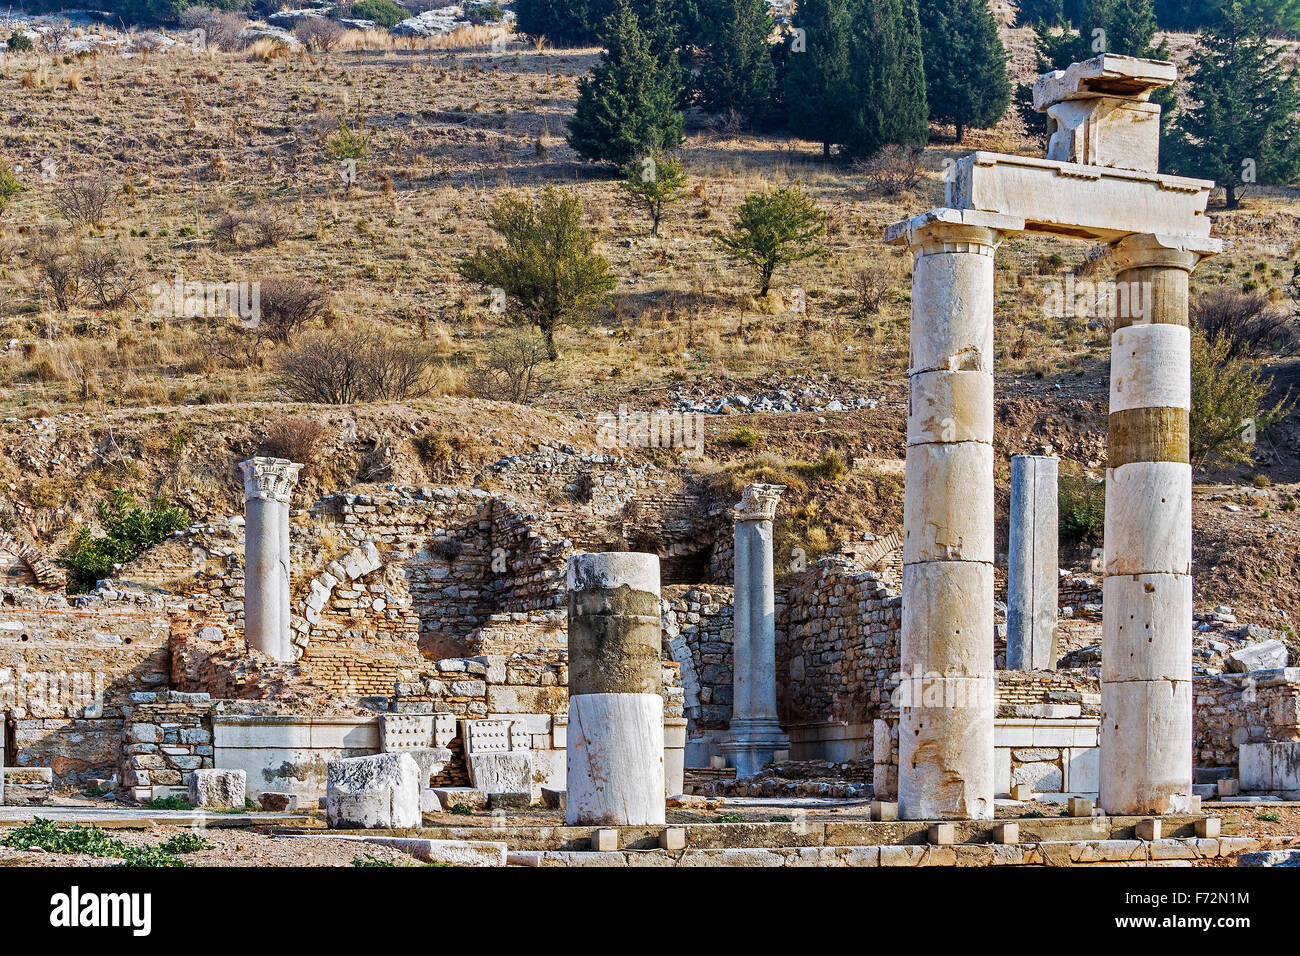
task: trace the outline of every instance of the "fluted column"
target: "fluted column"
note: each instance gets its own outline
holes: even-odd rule
[[[909,230],[906,237],[914,255],[910,336],[909,397],[904,518],[898,799],[902,819],[980,819],[994,816],[993,519],[993,333],[994,253],[1001,234],[992,228],[938,220]]]
[[[1110,813],[1166,813],[1187,809],[1192,790],[1192,474],[1189,458],[1189,417],[1191,401],[1188,275],[1201,256],[1168,239],[1152,235],[1132,235],[1115,244],[1109,257],[1116,270],[1118,313],[1112,337],[1104,557],[1099,802]]]
[[[248,646],[271,656],[278,661],[291,662],[294,658],[290,629],[289,607],[290,565],[288,543],[288,517],[291,494],[301,466],[285,459],[255,457],[241,463],[246,501],[245,532],[245,634]]]
[[[777,751],[789,749],[789,739],[780,728],[777,712],[773,530],[774,514],[784,486],[756,483],[745,486],[735,513],[733,660],[733,700],[729,734],[718,747],[736,769],[738,777],[752,776],[773,759]]]

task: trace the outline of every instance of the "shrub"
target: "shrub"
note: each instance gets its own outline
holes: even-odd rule
[[[204,47],[215,47],[225,51],[234,51],[242,48],[246,43],[241,36],[242,32],[249,24],[248,18],[242,14],[232,11],[220,10],[205,6],[194,6],[184,10],[178,19],[183,29],[192,31],[201,30]]]
[[[396,864],[390,861],[383,860],[368,852],[358,857],[354,857],[351,862],[351,866],[356,867],[379,867],[383,868],[396,866]]]
[[[97,307],[105,309],[117,309],[134,300],[145,284],[145,275],[133,258],[116,249],[84,249],[76,255],[73,265],[81,287]]]
[[[52,196],[52,202],[60,214],[75,228],[91,227],[97,229],[102,228],[105,219],[115,207],[117,183],[105,173],[95,173],[62,181]]]
[[[830,450],[818,461],[806,467],[805,473],[809,479],[815,482],[826,481],[837,481],[846,475],[850,469],[843,455],[836,450]]]
[[[7,49],[11,52],[32,52],[35,48],[34,41],[26,34],[18,30],[13,30],[10,35],[7,42]]]
[[[363,159],[368,153],[369,138],[362,122],[355,130],[340,116],[337,121],[338,131],[326,144],[326,152],[333,158],[337,160],[344,160],[349,159],[356,160]]]
[[[392,0],[359,0],[346,9],[346,17],[352,19],[362,19],[373,20],[378,25],[390,28],[408,17],[407,11]]]
[[[256,328],[259,335],[276,342],[285,342],[309,322],[327,316],[329,308],[329,295],[323,288],[305,280],[289,277],[280,277],[259,282],[259,295],[260,311]]]
[[[213,239],[220,243],[238,248],[257,248],[273,246],[288,237],[290,229],[282,211],[274,208],[251,210],[236,210],[232,208],[223,210],[212,229]]]
[[[422,396],[429,392],[429,359],[426,347],[419,343],[391,339],[373,332],[356,331],[340,334],[318,334],[307,337],[298,347],[281,357],[279,365],[279,384],[284,393],[293,400],[329,404],[348,404],[365,401],[392,401]]]
[[[756,428],[741,425],[735,427],[729,438],[730,443],[735,446],[745,448],[753,448],[759,446],[762,440],[760,432]]]
[[[1199,466],[1225,465],[1250,461],[1255,438],[1287,416],[1293,406],[1288,394],[1272,407],[1265,406],[1270,386],[1257,361],[1231,355],[1232,343],[1227,336],[1211,340],[1199,329],[1193,329],[1191,363],[1192,403],[1190,425],[1190,450],[1192,462]]]
[[[759,283],[758,295],[765,296],[769,291],[773,274],[778,267],[817,255],[822,251],[816,240],[825,232],[826,217],[813,200],[796,187],[785,187],[770,193],[749,194],[742,204],[730,232],[719,239],[723,248],[752,266]]]
[[[686,179],[679,161],[673,157],[659,153],[653,153],[641,159],[632,161],[623,170],[624,178],[620,185],[638,205],[644,208],[651,221],[650,236],[658,236],[660,223],[667,206],[681,200],[686,194]]]
[[[23,188],[12,169],[8,164],[0,160],[0,213],[2,213],[9,204]]]
[[[212,847],[212,843],[192,832],[186,831],[175,835],[160,845],[159,849],[165,852],[173,854],[186,854],[208,849]]]
[[[471,382],[472,393],[477,397],[493,400],[526,404],[551,383],[542,373],[542,368],[550,360],[546,339],[539,331],[531,328],[519,327],[504,335],[488,340],[485,344],[487,355],[484,361],[476,365]]]
[[[330,429],[320,420],[309,415],[300,415],[279,419],[271,424],[259,445],[259,454],[293,461],[310,467],[318,458],[330,436]]]
[[[1202,332],[1209,341],[1222,341],[1226,343],[1225,359],[1259,358],[1270,352],[1292,355],[1300,344],[1294,317],[1274,307],[1264,295],[1255,292],[1247,293],[1232,289],[1219,289],[1199,295],[1191,304],[1189,317],[1192,326]]]
[[[97,515],[103,531],[102,536],[95,536],[88,527],[80,528],[63,554],[61,563],[69,572],[69,592],[91,590],[97,581],[110,576],[116,566],[132,560],[146,549],[188,526],[190,517],[185,509],[168,505],[163,499],[155,499],[144,507],[139,507],[131,497],[120,489],[112,489],[108,498],[97,503]]]
[[[294,29],[295,36],[310,53],[328,53],[337,48],[342,40],[345,30],[340,24],[332,20],[317,18],[309,18],[298,23]]]
[[[887,196],[893,196],[912,188],[922,179],[923,171],[921,160],[923,150],[920,146],[904,144],[888,144],[866,159],[855,163],[855,167],[867,180],[871,189]]]
[[[466,8],[466,17],[472,25],[483,25],[500,22],[504,16],[504,10],[494,2],[482,6]]]
[[[1104,530],[1105,504],[1105,483],[1083,474],[1063,471],[1058,478],[1058,524],[1061,537],[1068,542],[1101,541]]]

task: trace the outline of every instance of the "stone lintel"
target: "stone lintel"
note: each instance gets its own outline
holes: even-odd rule
[[[1137,232],[1205,239],[1212,225],[1205,212],[1213,182],[1144,171],[978,151],[958,161],[949,180],[947,199],[950,210],[975,224],[972,213],[1000,216],[1005,221],[1023,220],[1025,231],[1112,243]],[[885,236],[897,242],[906,230],[898,223]]]
[[[1145,101],[1154,89],[1173,85],[1177,75],[1176,67],[1172,62],[1138,57],[1103,54],[1088,60],[1072,64],[1068,68],[1042,75],[1035,81],[1033,88],[1033,104],[1036,111],[1044,112],[1053,105],[1068,100],[1114,97]]]

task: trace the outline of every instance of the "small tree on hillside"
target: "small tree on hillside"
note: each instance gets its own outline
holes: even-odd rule
[[[1294,406],[1287,395],[1271,407],[1265,405],[1270,386],[1258,363],[1249,359],[1230,357],[1231,342],[1226,338],[1209,339],[1198,329],[1193,329],[1191,359],[1192,405],[1190,419],[1190,453],[1193,464],[1199,466],[1249,462],[1254,442],[1268,429],[1286,417]]]
[[[705,21],[701,23],[702,35],[700,39],[704,60],[696,79],[700,105],[707,112],[717,114],[733,109],[751,126],[759,126],[765,119],[773,104],[776,79],[771,57],[773,23],[764,0],[716,0]]]
[[[569,125],[568,143],[584,158],[623,164],[650,151],[675,148],[682,141],[682,116],[677,106],[681,95],[681,76],[674,53],[660,59],[652,49],[649,39],[642,33],[637,17],[626,0],[621,0],[606,24],[607,51],[589,76],[579,82],[577,107]]]
[[[1260,25],[1243,14],[1239,3],[1225,5],[1222,22],[1205,34],[1193,58],[1187,98],[1191,104],[1175,116],[1168,151],[1168,165],[1177,173],[1214,179],[1224,189],[1227,208],[1237,208],[1242,190],[1252,184],[1289,183],[1300,171],[1300,100],[1295,71],[1286,61],[1286,48],[1272,44]]]
[[[658,236],[660,223],[667,206],[679,201],[685,196],[686,177],[677,158],[659,153],[655,153],[633,161],[624,168],[624,180],[619,184],[646,212],[651,220],[651,236]]]
[[[573,193],[547,186],[535,202],[515,194],[504,195],[490,210],[490,227],[506,241],[504,247],[482,248],[459,263],[459,273],[471,281],[502,291],[544,334],[550,360],[559,357],[553,337],[556,327],[601,304],[617,282],[605,258],[594,251],[595,237],[582,226],[582,203]]]
[[[759,283],[758,295],[765,296],[769,291],[773,274],[779,266],[799,261],[818,254],[822,251],[817,239],[825,232],[826,217],[813,200],[795,187],[786,187],[770,193],[749,194],[742,204],[731,230],[719,240],[723,248],[752,266]]]
[[[921,0],[920,15],[928,108],[931,120],[955,125],[956,142],[962,142],[967,127],[990,128],[1000,120],[1010,102],[1010,85],[1006,68],[1006,55],[997,26],[986,0]]]

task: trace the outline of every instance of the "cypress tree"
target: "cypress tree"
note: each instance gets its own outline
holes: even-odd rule
[[[1010,85],[1006,68],[1006,54],[990,9],[984,0],[921,0],[920,16],[922,27],[927,101],[931,120],[955,125],[957,143],[962,142],[966,127],[987,128],[994,126],[1005,112],[1010,100]]]
[[[1226,206],[1236,208],[1242,189],[1254,183],[1287,183],[1300,173],[1300,125],[1297,121],[1300,99],[1295,72],[1285,62],[1285,48],[1270,44],[1264,25],[1246,15],[1238,2],[1225,3],[1222,22],[1206,33],[1192,58],[1187,107],[1174,118],[1167,159],[1174,172],[1214,179],[1225,191]]]
[[[858,157],[871,155],[887,144],[922,144],[928,139],[928,112],[925,89],[925,73],[916,0],[864,0],[854,29],[852,67],[857,85],[851,125],[843,142],[848,155]]]
[[[682,116],[677,106],[680,98],[680,73],[673,52],[657,58],[628,1],[618,0],[614,12],[606,22],[606,51],[590,75],[579,81],[576,111],[569,124],[568,143],[585,159],[609,161],[621,165],[651,151],[676,148],[682,140]]]
[[[849,46],[852,33],[852,16],[849,0],[801,0],[793,22],[796,28],[787,62],[786,90],[790,129],[796,136],[823,143],[823,156],[829,156],[831,144],[840,142],[850,124],[855,95]]]
[[[701,107],[712,114],[735,109],[750,126],[761,125],[772,106],[775,89],[775,74],[771,58],[773,24],[763,0],[719,0],[708,12],[709,19],[701,24],[701,45],[705,57],[696,84]]]

